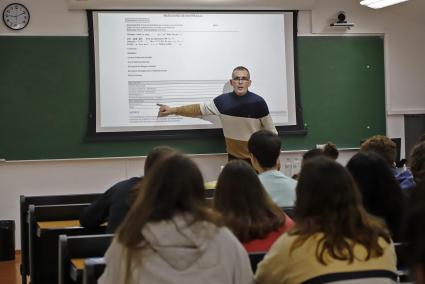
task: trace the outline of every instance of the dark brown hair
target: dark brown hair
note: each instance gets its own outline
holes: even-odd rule
[[[152,149],[149,153],[145,161],[144,168],[144,175],[148,174],[148,173],[155,163],[167,157],[177,153],[178,152],[174,149],[170,147],[166,146],[157,146]]]
[[[378,154],[374,152],[360,151],[349,160],[346,167],[353,177],[361,193],[363,206],[370,213],[385,220],[394,241],[400,241],[402,219],[405,211],[407,199],[387,162]]]
[[[251,240],[264,237],[271,232],[276,230],[285,224],[285,216],[282,211],[271,199],[263,187],[258,177],[253,169],[247,162],[239,160],[232,160],[223,169],[218,179],[214,200],[214,208],[222,214],[223,223],[232,230],[232,231],[241,242],[247,242]]]
[[[298,236],[291,248],[291,251],[299,247],[308,239],[319,232],[323,234],[316,248],[316,256],[319,262],[326,265],[325,258],[325,253],[329,254],[333,259],[346,260],[350,263],[355,259],[352,242],[364,246],[367,251],[366,259],[383,255],[383,248],[377,243],[380,236],[389,243],[391,237],[381,221],[370,216],[366,212],[361,203],[361,196],[350,173],[342,166],[336,162],[326,157],[317,157],[306,161],[302,168],[296,189],[297,197],[295,209],[296,223],[295,228],[290,234]]]
[[[411,151],[410,155],[409,164],[416,183],[418,183],[425,182],[425,141],[424,141],[415,145]]]
[[[172,155],[177,153],[178,152],[174,149],[170,147],[166,146],[157,146],[150,151],[145,161],[144,168],[144,173],[146,176],[156,162],[157,163],[166,158]],[[137,184],[130,190],[128,198],[128,204],[131,205],[134,201],[136,198],[140,188],[140,183],[143,181],[141,181]]]
[[[335,144],[331,143],[332,142],[328,142],[324,145],[323,150],[324,155],[334,160],[336,160],[338,157],[339,156],[339,152]]]
[[[259,130],[251,135],[250,139],[248,141],[248,148],[249,152],[253,155],[263,169],[271,168],[276,166],[280,153],[281,149],[281,143],[280,139],[278,135],[268,130]]]
[[[204,184],[202,176],[196,164],[188,158],[179,154],[175,154],[155,164],[142,181],[138,196],[117,232],[117,241],[122,244],[126,250],[127,256],[127,268],[126,278],[130,275],[131,262],[135,253],[139,250],[145,247],[144,239],[141,233],[142,228],[149,222],[156,222],[170,219],[177,214],[182,213],[189,213],[193,222],[200,221],[207,221],[218,224],[217,219],[211,210],[207,207],[204,195]]]
[[[248,79],[250,79],[250,73],[248,69],[246,67],[242,66],[238,66],[234,68],[232,72],[232,77],[233,79],[233,75],[235,71],[246,71],[248,75]]]

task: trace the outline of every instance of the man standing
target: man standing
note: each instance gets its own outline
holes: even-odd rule
[[[259,178],[265,189],[276,204],[281,207],[290,207],[294,206],[295,198],[296,198],[295,189],[297,182],[293,179],[285,175],[279,171],[280,166],[279,157],[281,149],[281,141],[277,135],[267,130],[261,130],[254,133],[248,141],[248,147],[252,164],[259,174]]]
[[[158,114],[161,117],[173,114],[192,117],[211,115],[218,115],[221,121],[229,160],[234,159],[244,159],[249,161],[249,154],[247,144],[252,133],[262,129],[266,129],[277,134],[277,131],[273,124],[267,105],[263,98],[247,90],[251,84],[249,69],[242,66],[237,66],[233,71],[230,83],[233,88],[233,92],[223,94],[215,98],[210,102],[188,105],[177,107],[171,107],[161,104],[157,104],[160,106]]]

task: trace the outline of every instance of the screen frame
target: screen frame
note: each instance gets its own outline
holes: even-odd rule
[[[203,129],[156,130],[150,131],[133,131],[111,132],[97,132],[96,129],[97,120],[96,93],[95,46],[93,22],[93,13],[96,12],[176,12],[200,13],[205,12],[222,12],[229,13],[233,12],[237,13],[256,12],[260,13],[275,12],[291,12],[293,15],[293,39],[294,83],[295,101],[296,125],[275,126],[279,135],[307,135],[307,130],[304,125],[300,94],[299,93],[298,64],[298,10],[212,10],[164,9],[122,10],[113,10],[95,9],[93,10],[86,10],[87,14],[89,41],[89,68],[90,78],[88,123],[86,141],[129,141],[146,140],[169,139],[185,139],[200,138],[223,137],[223,132],[221,128]]]

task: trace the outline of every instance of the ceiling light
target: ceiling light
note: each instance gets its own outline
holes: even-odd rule
[[[407,0],[364,0],[359,3],[362,5],[367,6],[374,9],[378,9],[399,3],[409,1]]]

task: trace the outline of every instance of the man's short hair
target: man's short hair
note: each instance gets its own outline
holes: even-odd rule
[[[238,66],[234,68],[232,72],[232,78],[234,77],[233,75],[235,71],[246,71],[248,75],[248,79],[250,79],[250,73],[248,69],[246,67],[242,66]]]
[[[266,130],[260,130],[252,134],[248,142],[248,147],[249,151],[256,159],[262,168],[270,168],[275,166],[281,150],[281,142],[279,137],[274,133],[270,131]]]
[[[372,151],[377,153],[383,157],[390,166],[394,164],[396,157],[397,152],[396,151],[396,144],[389,138],[383,135],[376,135],[369,138],[364,142],[361,145],[360,151]]]

